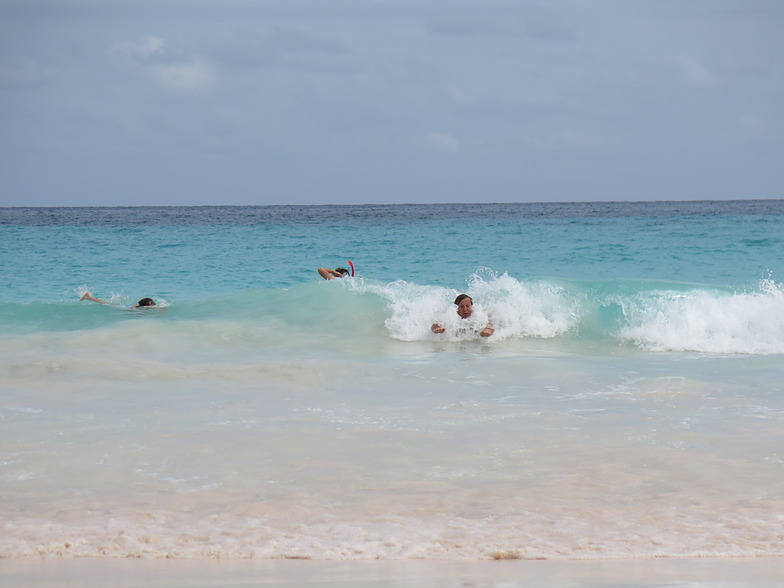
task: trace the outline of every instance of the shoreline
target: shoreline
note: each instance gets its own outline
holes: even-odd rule
[[[301,559],[257,560],[63,558],[26,558],[0,559],[0,581],[5,588],[62,588],[76,586],[87,588],[128,588],[140,586],[152,588],[195,588],[261,586],[380,588],[473,586],[515,588],[535,586],[568,587],[578,586],[639,588],[687,583],[690,588],[711,587],[719,584],[724,588],[747,586],[762,588],[780,586],[784,573],[784,557],[759,556],[746,558],[668,558],[584,560],[490,560],[468,561],[434,560],[312,560]]]

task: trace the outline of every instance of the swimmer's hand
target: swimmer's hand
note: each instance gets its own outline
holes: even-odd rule
[[[489,322],[488,325],[480,332],[480,336],[483,337],[487,337],[491,336],[494,332],[494,327]]]
[[[431,326],[431,331],[436,334],[441,334],[445,332],[445,328],[442,326],[438,324],[434,324],[432,325]]]

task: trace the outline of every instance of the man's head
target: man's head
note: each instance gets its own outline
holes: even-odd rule
[[[334,270],[342,276],[340,277],[344,277],[349,275],[349,270],[345,268],[339,267]]]
[[[464,319],[470,317],[472,313],[473,309],[473,302],[471,297],[466,294],[461,294],[457,296],[454,303],[457,305],[457,313],[460,317]]]
[[[139,307],[146,307],[155,306],[155,301],[151,298],[147,297],[140,300],[139,300],[136,306]]]

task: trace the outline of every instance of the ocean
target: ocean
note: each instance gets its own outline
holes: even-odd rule
[[[433,560],[784,556],[784,200],[434,205],[0,208],[0,515],[0,557],[259,558]],[[478,322],[492,321],[496,332],[484,339],[455,315],[454,297],[470,293]],[[355,276],[327,281],[317,275],[318,267],[347,267],[351,260]],[[143,296],[158,302],[153,309],[128,309]],[[79,301],[86,290],[111,304]],[[443,335],[430,332],[433,321],[448,327]]]

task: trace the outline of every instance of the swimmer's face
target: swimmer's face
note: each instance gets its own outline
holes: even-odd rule
[[[469,298],[465,298],[459,302],[457,306],[457,313],[460,317],[464,319],[470,317],[472,313],[472,300]]]

